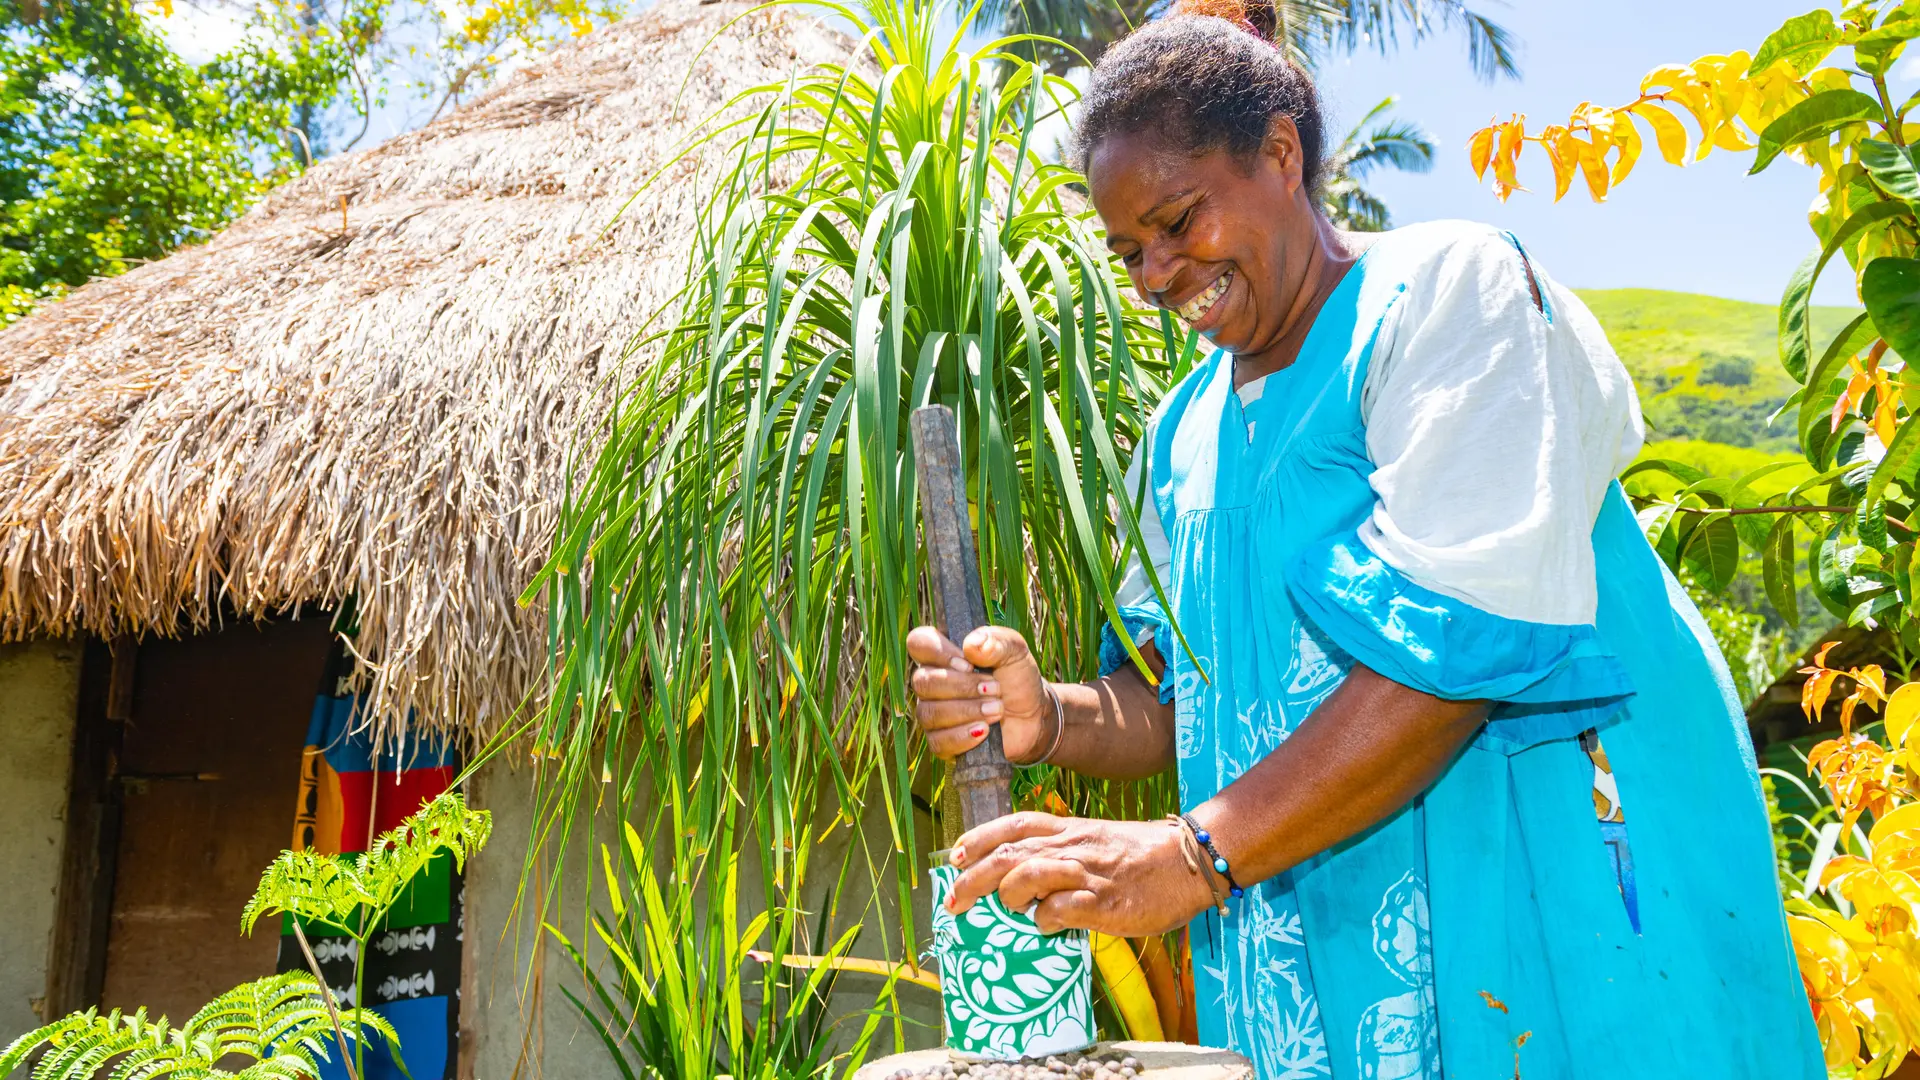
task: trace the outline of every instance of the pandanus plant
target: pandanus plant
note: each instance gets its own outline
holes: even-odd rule
[[[694,140],[731,139],[731,166],[703,212],[685,286],[644,342],[580,482],[566,500],[552,560],[526,594],[548,600],[553,661],[550,704],[535,723],[543,840],[592,833],[593,807],[612,809],[638,836],[604,848],[595,932],[575,936],[608,949],[612,967],[584,1004],[619,1055],[637,1039],[680,1049],[623,1065],[678,1076],[807,1072],[824,1066],[821,1001],[850,970],[894,970],[880,992],[888,1002],[920,950],[908,913],[941,780],[911,726],[905,632],[928,617],[906,415],[919,404],[942,401],[958,413],[987,602],[997,621],[1022,629],[1055,676],[1089,676],[1100,626],[1118,623],[1112,588],[1137,534],[1136,493],[1123,491],[1123,467],[1152,402],[1195,355],[1193,339],[1130,301],[1068,167],[1042,160],[1034,128],[1072,100],[1073,88],[1011,52],[1026,36],[966,45],[978,8],[955,13],[927,0],[875,0],[865,6],[815,4],[853,27],[847,58],[744,93],[699,128]],[[1123,794],[1042,774],[1036,780],[1086,811]],[[896,1043],[906,1037],[897,1009],[871,1013],[860,1047],[887,1011]],[[1165,798],[1165,783],[1127,791],[1129,800]],[[846,955],[852,927],[864,927],[859,964]]]

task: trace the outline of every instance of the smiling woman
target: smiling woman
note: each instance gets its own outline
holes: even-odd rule
[[[1114,822],[1026,813],[986,824],[959,839],[950,911],[993,893],[1011,910],[1034,904],[1037,924],[1134,936],[1192,923],[1201,1041],[1244,1053],[1264,1078],[1501,1076],[1517,1064],[1528,1079],[1665,1075],[1680,1061],[1695,1075],[1810,1079],[1824,1071],[1784,930],[1763,803],[1722,660],[1694,609],[1650,549],[1614,479],[1643,441],[1632,383],[1591,315],[1506,233],[1455,221],[1368,235],[1336,231],[1316,210],[1322,131],[1312,82],[1271,46],[1271,13],[1207,5],[1202,14],[1177,14],[1140,30],[1104,56],[1088,87],[1080,144],[1093,203],[1142,300],[1177,315],[1218,347],[1160,402],[1132,462],[1145,550],[1118,591],[1126,628],[1154,670],[1150,679],[1110,634],[1095,682],[1048,682],[1018,633],[990,626],[955,645],[927,626],[908,636],[921,722],[938,754],[963,753],[999,722],[1009,758],[1113,778],[1177,767],[1182,813],[1162,822]]]

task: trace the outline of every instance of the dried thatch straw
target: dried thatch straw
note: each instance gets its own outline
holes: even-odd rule
[[[0,334],[0,640],[73,634],[176,634],[235,614],[257,618],[301,604],[356,604],[369,718],[390,735],[415,722],[474,735],[496,726],[534,688],[544,649],[544,616],[514,601],[546,554],[574,435],[599,420],[610,396],[604,385],[627,341],[682,280],[696,206],[722,168],[718,146],[692,155],[601,233],[698,120],[739,90],[847,51],[839,36],[803,16],[761,12],[737,24],[694,63],[695,53],[746,4],[663,0],[644,15],[592,34],[454,115],[368,151],[323,162],[207,243],[78,291]]]

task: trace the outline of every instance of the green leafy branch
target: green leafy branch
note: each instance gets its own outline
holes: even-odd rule
[[[425,871],[444,852],[463,870],[467,856],[483,847],[491,833],[491,812],[469,810],[461,793],[450,791],[440,794],[394,829],[377,837],[368,850],[348,858],[323,855],[310,850],[283,851],[268,868],[242,912],[242,933],[251,934],[260,917],[285,913],[316,980],[325,981],[305,934],[303,922],[339,930],[356,943],[353,1005],[363,1007],[366,946],[415,877]],[[364,1075],[362,1047],[356,1042],[350,1071],[354,1080]],[[334,1009],[330,988],[325,996],[329,1010]],[[344,1051],[346,1037],[337,1030]]]
[[[337,1014],[321,983],[304,973],[285,973],[245,984],[216,997],[176,1030],[163,1018],[148,1020],[144,1007],[128,1015],[116,1009],[104,1014],[89,1008],[21,1036],[0,1053],[0,1077],[4,1077],[44,1050],[31,1072],[32,1080],[85,1080],[110,1069],[111,1080],[155,1080],[176,1075],[184,1080],[306,1080],[321,1075],[320,1063],[327,1060],[326,1039],[330,1027],[344,1046],[351,1039],[357,1052],[367,1030],[384,1039],[397,1061],[400,1055],[397,1034],[389,1022],[369,1009],[357,1008]],[[221,1063],[236,1055],[251,1060],[238,1072],[221,1067]]]

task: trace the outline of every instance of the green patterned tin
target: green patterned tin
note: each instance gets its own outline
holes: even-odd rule
[[[940,970],[948,1049],[965,1056],[996,1060],[1011,1060],[1081,1050],[1094,1043],[1091,998],[1091,963],[1088,939],[1084,930],[1043,935],[1028,915],[1007,911],[992,893],[957,917],[947,912],[944,904],[960,871],[949,864],[932,868],[934,889],[933,929]]]

